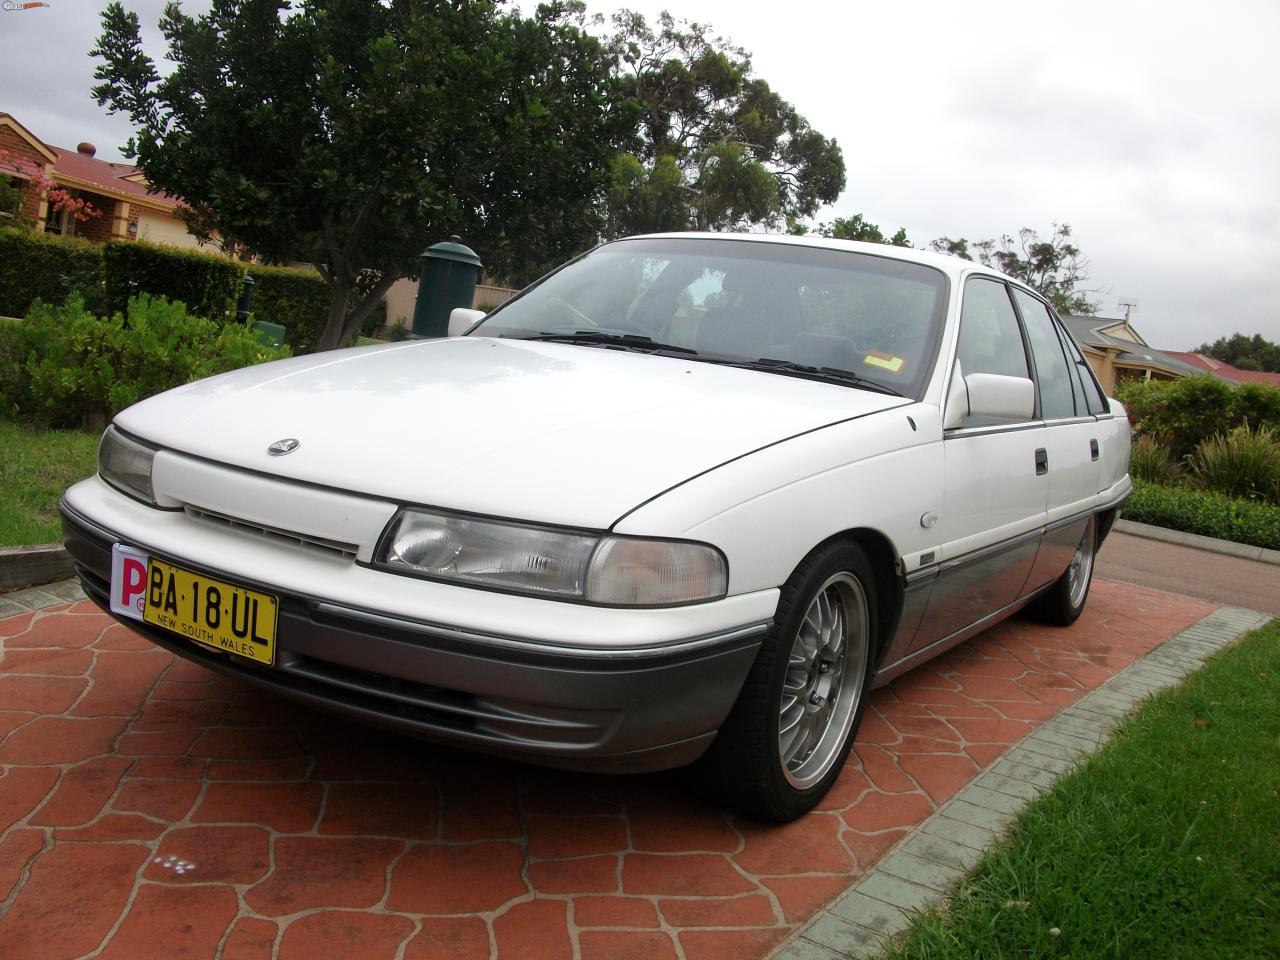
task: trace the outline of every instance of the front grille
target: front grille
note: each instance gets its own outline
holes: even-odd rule
[[[303,533],[276,528],[187,505],[185,509],[186,515],[195,520],[241,531],[260,537],[284,541],[348,559],[354,559],[358,551],[358,545],[333,540]]]

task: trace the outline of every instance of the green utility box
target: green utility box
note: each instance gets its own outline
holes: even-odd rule
[[[253,325],[258,334],[260,342],[264,345],[278,347],[284,344],[286,329],[283,325],[256,319]]]
[[[460,242],[461,237],[453,236],[450,240],[434,244],[421,254],[420,284],[413,317],[412,337],[416,339],[446,337],[449,316],[453,309],[460,307],[471,308],[483,264],[475,252]]]

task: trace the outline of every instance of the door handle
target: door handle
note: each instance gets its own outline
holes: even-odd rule
[[[1048,461],[1047,450],[1044,448],[1039,448],[1035,450],[1035,463],[1036,475],[1045,475],[1048,471]]]
[[[1091,439],[1090,444],[1091,460],[1096,462],[1099,458],[1099,445],[1097,439]]]

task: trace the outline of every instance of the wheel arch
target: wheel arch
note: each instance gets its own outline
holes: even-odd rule
[[[875,657],[878,662],[896,631],[902,612],[905,591],[900,573],[900,556],[892,542],[883,532],[871,527],[855,527],[836,533],[806,553],[805,558],[830,543],[841,541],[854,543],[864,551],[870,561],[875,580],[877,610],[875,648]]]

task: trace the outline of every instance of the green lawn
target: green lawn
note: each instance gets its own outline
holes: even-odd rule
[[[1008,840],[975,868],[946,909],[916,921],[892,956],[896,960],[960,960],[1008,958],[1072,958],[1076,960],[1192,960],[1280,958],[1280,620],[1214,658],[1181,687],[1162,693],[1126,723],[1108,746],[1023,812]]]
[[[33,430],[0,418],[0,462],[3,466],[3,482],[0,486],[0,547],[61,542],[61,531],[57,508],[62,493],[69,485],[94,473],[98,436],[74,431]]]

